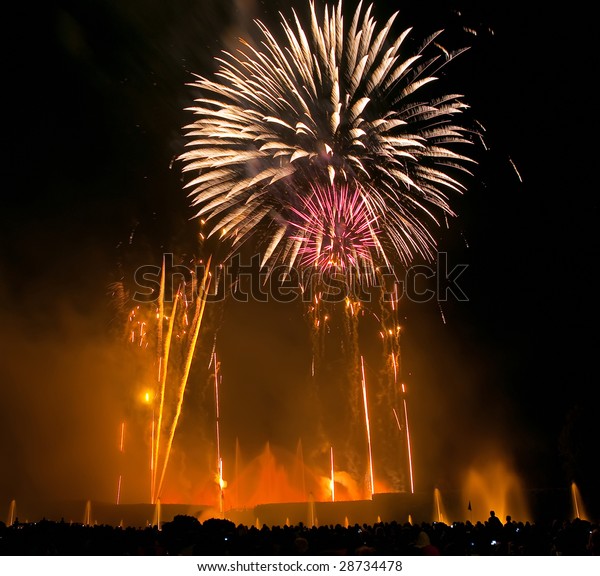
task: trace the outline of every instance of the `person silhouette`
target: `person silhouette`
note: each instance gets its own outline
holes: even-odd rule
[[[496,515],[494,510],[490,510],[490,515],[486,524],[490,534],[492,540],[499,540],[501,536],[503,528],[502,522]]]
[[[500,519],[496,516],[496,514],[494,510],[490,510],[490,516],[488,519],[488,524],[492,527],[502,527],[502,523]]]

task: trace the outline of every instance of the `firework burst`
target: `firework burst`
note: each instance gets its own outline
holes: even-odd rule
[[[431,230],[442,216],[454,215],[448,195],[464,191],[459,176],[471,160],[457,150],[469,141],[469,132],[454,120],[466,108],[461,95],[436,93],[436,73],[463,50],[448,52],[434,42],[440,31],[425,39],[420,48],[406,53],[410,28],[393,38],[394,15],[379,29],[369,6],[365,11],[360,3],[347,28],[340,1],[319,18],[314,3],[310,3],[309,26],[305,29],[295,11],[291,23],[281,18],[283,37],[281,41],[259,20],[260,43],[242,42],[236,53],[222,53],[216,80],[199,76],[192,85],[202,92],[191,110],[197,119],[186,127],[189,149],[180,156],[184,171],[196,175],[186,184],[198,215],[207,220],[212,233],[231,240],[233,250],[260,230],[265,240],[263,264],[269,261],[307,262],[306,236],[297,232],[313,225],[312,210],[321,200],[314,190],[350,190],[350,195],[358,194],[365,221],[376,222],[388,244],[356,256],[366,260],[376,256],[398,259],[405,265],[417,255],[433,258],[435,243]],[[343,257],[349,261],[358,245],[352,241],[352,250]]]
[[[299,249],[295,257],[301,268],[315,267],[322,271],[339,270],[343,272],[354,271],[359,275],[370,268],[377,255],[385,256],[378,237],[380,228],[376,217],[372,214],[361,190],[357,189],[352,193],[346,185],[341,187],[328,186],[321,188],[311,186],[311,194],[299,198],[300,208],[290,207],[295,217],[290,222],[290,238]]]

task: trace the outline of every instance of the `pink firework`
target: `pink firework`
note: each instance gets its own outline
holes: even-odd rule
[[[347,185],[334,185],[322,186],[310,185],[310,194],[300,197],[300,207],[290,207],[291,215],[288,222],[295,231],[291,238],[298,247],[297,260],[302,267],[308,266],[317,268],[321,271],[335,270],[344,271],[354,270],[360,274],[366,271],[373,271],[377,259],[386,260],[382,247],[378,238],[381,232],[377,219],[370,209],[365,199],[363,190],[357,185],[352,189]]]

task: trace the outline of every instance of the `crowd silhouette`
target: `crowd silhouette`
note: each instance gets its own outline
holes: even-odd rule
[[[211,519],[201,522],[192,516],[179,515],[161,526],[133,527],[116,527],[108,525],[88,525],[43,519],[38,522],[21,523],[17,520],[9,527],[0,521],[0,556],[53,555],[67,556],[78,555],[109,556],[132,555],[280,556],[325,555],[392,555],[407,556],[534,555],[600,556],[600,528],[597,523],[579,519],[536,523],[514,521],[509,515],[504,523],[492,512],[486,522],[418,523],[383,522],[370,525],[366,524],[314,526],[303,525],[262,527],[239,525],[227,520]]]

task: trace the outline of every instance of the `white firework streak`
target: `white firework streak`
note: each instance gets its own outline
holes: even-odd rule
[[[402,55],[410,28],[390,40],[396,12],[378,32],[371,5],[363,13],[362,2],[357,7],[349,28],[345,30],[341,2],[325,9],[320,23],[314,3],[310,2],[310,25],[306,31],[295,12],[290,24],[280,15],[284,38],[281,43],[261,21],[256,21],[261,36],[258,48],[243,40],[237,53],[223,52],[215,80],[200,76],[190,85],[200,90],[201,96],[190,109],[197,119],[186,127],[189,149],[180,156],[184,171],[196,174],[186,185],[197,216],[206,219],[211,233],[231,240],[233,250],[259,231],[267,241],[262,264],[276,260],[290,264],[302,257],[303,235],[299,232],[305,223],[297,221],[307,206],[301,198],[312,193],[310,185],[359,187],[368,210],[386,238],[387,254],[383,259],[396,255],[405,265],[418,255],[430,260],[434,255],[435,241],[430,228],[437,227],[440,216],[455,215],[449,204],[449,195],[463,192],[465,187],[457,178],[474,160],[456,151],[457,145],[470,144],[469,131],[454,120],[467,106],[459,94],[429,96],[438,71],[464,50],[449,52],[434,44],[441,31],[432,34],[409,56]]]

